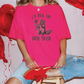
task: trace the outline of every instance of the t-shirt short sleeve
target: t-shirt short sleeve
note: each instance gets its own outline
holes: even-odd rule
[[[61,36],[60,34],[60,39],[65,39],[63,38],[70,39],[71,37],[70,31],[65,17],[65,16],[63,11],[61,7],[59,8],[61,8],[61,12],[60,21],[61,22],[60,25],[60,32]]]
[[[13,18],[10,30],[9,35],[9,37],[16,40],[16,39],[20,39],[23,40],[22,30],[20,17],[20,11],[19,13],[20,9],[21,8],[17,7],[16,8]]]

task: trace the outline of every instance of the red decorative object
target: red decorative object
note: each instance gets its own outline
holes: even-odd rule
[[[6,58],[5,59],[4,48],[4,43],[1,37],[1,34],[3,36],[7,36],[8,37],[11,25],[14,13],[15,9],[12,5],[8,4],[6,4],[2,5],[2,7],[0,9],[0,59],[3,59],[3,62],[7,63],[8,62]]]
[[[65,0],[66,2],[78,8],[83,10],[82,13],[83,16],[84,14],[84,0]]]
[[[13,17],[15,8],[11,5],[7,4],[3,5],[0,9],[0,35],[7,36],[8,36],[10,29]]]
[[[50,67],[37,67],[39,68],[34,68],[29,70],[24,73],[24,78],[28,80],[36,79],[36,82],[39,82],[41,79],[41,84],[43,80],[43,79],[47,77],[47,75],[45,74],[49,69],[53,69]]]
[[[4,43],[0,35],[0,59],[3,59],[3,62],[7,63],[8,62],[6,58],[5,59],[4,48]]]
[[[5,78],[6,78],[4,82],[4,84],[6,83],[7,79],[7,75],[5,73],[7,69],[7,67],[5,63],[2,64],[5,66],[4,72],[3,70],[4,74]]]

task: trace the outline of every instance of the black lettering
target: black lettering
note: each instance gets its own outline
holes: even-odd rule
[[[51,16],[51,15],[46,14],[46,18],[49,18],[50,20]]]
[[[45,36],[41,36],[41,40],[44,41],[45,41]]]
[[[40,40],[39,36],[33,36],[32,39],[34,41],[39,41]]]
[[[49,36],[41,36],[41,40],[44,41],[51,41],[51,37]]]

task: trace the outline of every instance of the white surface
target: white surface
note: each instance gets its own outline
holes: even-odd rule
[[[80,55],[84,56],[84,16],[82,16],[82,10],[79,9],[72,6],[68,4],[63,0],[58,0],[59,3],[63,9],[69,26],[71,32],[72,38],[71,40],[68,40],[67,47],[67,53],[70,54],[76,55]],[[9,51],[12,60],[12,64],[11,64],[10,68],[12,72],[13,73],[19,65],[21,63],[22,57],[20,52],[17,46],[17,44],[14,40],[12,43],[15,43],[15,46],[11,46],[10,44],[9,48],[10,52]],[[9,61],[6,65],[7,65],[7,69],[5,73],[7,76],[8,78],[10,75],[10,73],[8,69],[8,64],[9,66],[10,61],[8,54],[8,41],[9,41],[7,37],[2,37],[4,41],[5,45],[5,51],[6,57]],[[6,78],[4,76],[3,71],[5,70],[5,66],[4,67],[3,62],[4,61],[0,60],[0,84],[4,84],[4,82]],[[15,4],[16,0],[0,0],[0,6],[2,6],[4,4],[10,4],[14,6],[15,8]],[[75,79],[73,80],[72,80],[68,82],[65,83],[67,84],[84,84],[84,79]],[[33,83],[35,84],[35,82]]]

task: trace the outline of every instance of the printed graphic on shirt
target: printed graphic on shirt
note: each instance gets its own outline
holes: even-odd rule
[[[34,22],[35,24],[34,25],[35,25],[35,32],[38,32],[38,35],[37,36],[34,36],[32,38],[33,41],[40,41],[41,40],[41,41],[51,41],[51,36],[49,36],[51,34],[52,30],[50,29],[49,30],[46,30],[46,20],[44,19],[44,14],[39,14],[36,16],[36,15],[34,15],[32,16],[32,19],[34,19]],[[50,19],[51,15],[46,15],[46,18]],[[37,19],[38,16],[39,18],[42,17],[42,19],[39,20]],[[46,35],[44,36],[44,35]],[[34,18],[35,18],[35,19]],[[48,24],[47,24],[48,25]],[[41,36],[41,37],[40,37]]]
[[[46,22],[47,21],[40,19],[40,22],[38,24],[38,20],[35,20],[35,27],[36,25],[35,30],[38,30],[38,35],[42,34],[43,35],[45,34],[48,35],[53,31],[51,29],[47,31],[46,30],[46,26],[45,28]]]

